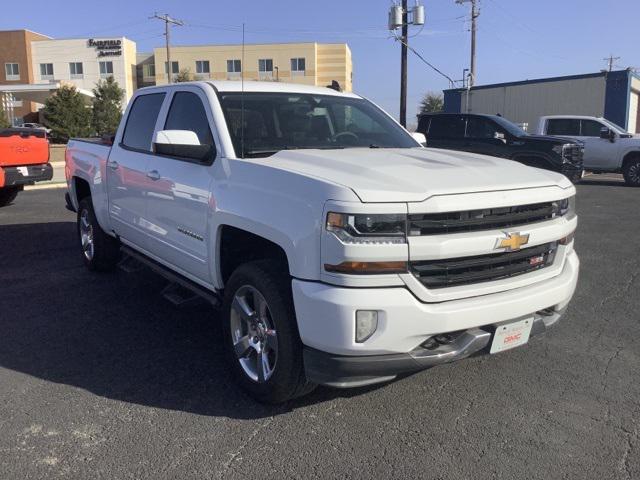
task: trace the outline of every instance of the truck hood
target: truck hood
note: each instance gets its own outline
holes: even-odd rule
[[[536,140],[542,142],[547,142],[554,145],[558,144],[573,143],[581,143],[574,138],[565,137],[561,136],[543,135],[534,134],[530,134],[525,138]]]
[[[514,161],[464,152],[424,148],[392,149],[349,148],[341,150],[299,150],[281,151],[269,157],[252,160],[273,168],[281,169],[324,180],[350,188],[364,202],[419,202],[436,195],[534,188],[558,185],[568,189],[572,184],[560,174],[523,165]]]

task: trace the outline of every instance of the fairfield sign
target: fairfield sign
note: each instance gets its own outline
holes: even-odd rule
[[[98,57],[113,56],[122,56],[122,39],[106,40],[102,40],[88,39],[88,47],[96,49],[98,53]]]

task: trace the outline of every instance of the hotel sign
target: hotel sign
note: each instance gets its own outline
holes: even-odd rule
[[[98,53],[98,57],[113,56],[122,56],[122,39],[108,40],[104,40],[88,39],[88,47],[95,48]]]

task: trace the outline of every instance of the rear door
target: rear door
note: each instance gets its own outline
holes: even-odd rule
[[[211,186],[213,180],[211,163],[203,164],[191,159],[166,156],[155,154],[147,164],[147,176],[154,179],[148,186],[147,195],[147,213],[149,221],[154,227],[150,231],[149,253],[169,263],[183,274],[207,283],[211,283],[211,277],[208,258],[214,247],[208,243],[210,239],[207,230],[209,223]],[[199,87],[191,86],[183,86],[172,91],[160,130],[187,130],[195,132],[201,144],[214,145],[213,119],[207,98]]]
[[[166,93],[160,92],[138,95],[129,108],[124,129],[118,144],[113,147],[107,161],[106,177],[109,201],[109,210],[113,229],[124,240],[142,249],[146,249],[148,233],[152,227],[147,219],[145,193],[149,180],[146,176],[147,164],[152,156],[152,139]]]
[[[465,116],[461,114],[445,114],[443,115],[434,115],[431,119],[427,136],[427,146],[430,147],[457,150],[465,150],[464,145],[466,141],[465,136]]]

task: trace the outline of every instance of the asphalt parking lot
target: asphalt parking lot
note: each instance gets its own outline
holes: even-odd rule
[[[322,388],[294,404],[272,407],[256,404],[235,387],[223,362],[220,335],[215,312],[205,307],[182,311],[174,309],[159,296],[165,282],[149,272],[92,275],[83,268],[76,244],[74,215],[63,208],[63,189],[38,190],[21,193],[14,204],[0,211],[0,479],[55,478],[327,478],[544,479],[640,479],[640,213],[640,189],[625,188],[617,178],[593,176],[578,187],[579,228],[576,244],[582,262],[580,284],[566,318],[555,329],[517,350],[446,365],[373,388],[345,391]]]

